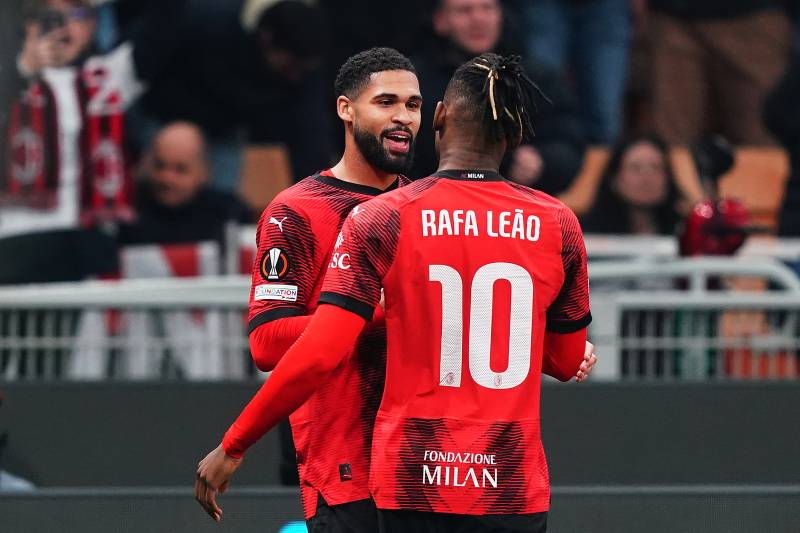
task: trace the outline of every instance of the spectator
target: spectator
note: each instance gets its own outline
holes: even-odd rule
[[[131,182],[125,155],[124,111],[142,90],[136,78],[132,46],[126,42],[103,56],[94,54],[93,42],[96,26],[95,12],[89,0],[27,0],[24,5],[24,42],[17,61],[17,80],[6,79],[21,89],[8,117],[8,135],[4,149],[10,159],[0,173],[0,256],[14,260],[3,261],[0,267],[0,283],[15,283],[74,280],[115,267],[108,249],[113,249],[113,241],[92,229],[112,225],[131,216]]]
[[[503,40],[503,17],[502,6],[498,0],[441,0],[433,15],[433,26],[436,38],[429,52],[411,59],[418,72],[422,92],[425,102],[423,106],[423,124],[416,147],[416,160],[412,173],[414,178],[424,177],[436,169],[432,123],[436,102],[441,99],[450,78],[457,67],[469,58],[491,51],[506,55],[510,48]],[[525,64],[527,73],[553,102],[541,101],[534,123],[535,138],[520,147],[507,159],[503,170],[510,179],[535,187],[551,194],[565,190],[579,170],[585,146],[584,135],[570,90],[558,74],[529,59]]]
[[[146,158],[147,176],[137,189],[137,219],[134,223],[122,226],[120,232],[120,242],[124,244],[163,244],[186,243],[213,240],[223,242],[225,224],[231,221],[247,224],[253,221],[251,214],[243,202],[230,193],[209,188],[209,169],[205,142],[201,130],[191,123],[177,122],[168,125],[159,132],[153,141],[150,152]]]
[[[679,197],[669,160],[667,147],[657,136],[641,135],[619,143],[614,150],[602,178],[594,205],[582,222],[585,233],[653,235],[673,235],[680,218],[677,205]]]
[[[653,101],[654,128],[670,144],[691,144],[710,132],[721,134],[735,144],[769,144],[773,142],[762,122],[761,112],[766,94],[775,85],[786,66],[790,40],[790,24],[781,7],[782,0],[715,0],[688,2],[680,0],[652,0],[649,25],[652,37]]]
[[[800,237],[800,49],[796,49],[793,61],[784,77],[767,98],[765,110],[765,121],[767,126],[789,152],[791,164],[791,173],[787,182],[782,207],[780,212],[778,233],[782,236],[789,236]]]
[[[221,2],[217,0],[186,0],[179,27],[172,29],[174,36],[170,47],[148,48],[148,60],[161,62],[159,75],[137,109],[137,132],[139,145],[164,123],[177,120],[188,120],[200,126],[208,136],[214,186],[227,190],[235,189],[239,180],[241,151],[244,143],[284,143],[288,148],[293,175],[303,177],[330,164],[332,128],[328,109],[324,106],[330,89],[324,83],[320,65],[327,43],[326,23],[318,8],[298,0],[260,0]],[[161,3],[149,2],[154,10],[161,10]]]
[[[549,67],[561,73],[572,73],[581,105],[584,125],[591,143],[611,145],[615,143],[620,133],[622,103],[627,79],[629,51],[632,31],[629,0],[530,0],[524,2],[522,10],[526,33],[528,53],[536,57]]]

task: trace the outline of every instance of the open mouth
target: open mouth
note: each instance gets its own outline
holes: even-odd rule
[[[383,135],[384,141],[384,145],[388,151],[395,153],[406,154],[409,152],[412,138],[411,134],[403,131],[394,131]]]

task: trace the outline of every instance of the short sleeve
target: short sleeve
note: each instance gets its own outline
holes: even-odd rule
[[[400,227],[399,214],[395,208],[379,200],[374,200],[355,207],[348,216],[337,239],[321,292],[319,303],[336,305],[359,315],[371,321],[375,307],[380,302],[382,282],[394,259]]]
[[[561,227],[562,239],[562,247],[561,256],[564,273],[564,282],[558,295],[547,310],[547,330],[556,333],[572,333],[588,326],[591,321],[587,258],[582,232],[578,221],[574,213],[568,207],[564,207],[559,211],[558,218]]]
[[[314,286],[319,270],[315,257],[315,240],[310,221],[302,212],[283,202],[273,201],[262,214],[256,231],[257,253],[253,267],[249,311],[249,332],[263,324],[276,319],[306,314],[306,309],[314,292]]]

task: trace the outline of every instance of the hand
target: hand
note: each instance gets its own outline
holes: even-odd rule
[[[509,175],[513,180],[524,185],[532,185],[540,178],[544,164],[541,156],[537,149],[529,145],[523,145],[516,149],[513,155]]]
[[[208,514],[217,522],[221,521],[223,512],[216,501],[217,491],[221,494],[226,491],[231,477],[240,465],[242,460],[228,456],[220,445],[211,452],[199,463],[196,476],[195,489],[195,498]]]
[[[58,66],[63,63],[61,43],[65,36],[65,28],[57,29],[45,35],[41,35],[41,26],[37,23],[31,23],[26,26],[24,46],[18,62],[24,76],[33,76],[37,74],[45,67]]]
[[[580,366],[576,376],[576,382],[580,382],[588,379],[597,360],[597,358],[593,351],[595,346],[587,340],[585,348],[584,359]]]

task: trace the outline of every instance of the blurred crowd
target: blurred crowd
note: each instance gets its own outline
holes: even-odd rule
[[[242,196],[245,152],[252,146],[282,146],[290,174],[295,181],[331,165],[341,152],[343,136],[334,108],[333,79],[346,57],[372,46],[392,46],[409,56],[416,67],[425,104],[411,178],[423,177],[437,168],[431,124],[434,107],[456,67],[468,58],[488,51],[523,55],[528,73],[541,90],[533,138],[508,155],[501,171],[510,179],[558,196],[574,187],[589,147],[604,146],[609,153],[590,206],[580,213],[586,233],[673,235],[690,207],[676,184],[670,147],[696,145],[715,133],[736,146],[783,146],[792,164],[777,228],[782,235],[800,235],[800,92],[798,6],[790,0],[455,0],[393,2],[318,0],[6,0],[0,6],[0,284],[74,280],[119,272],[116,250],[121,246],[215,241],[223,244],[226,223],[252,224],[264,205]]]

